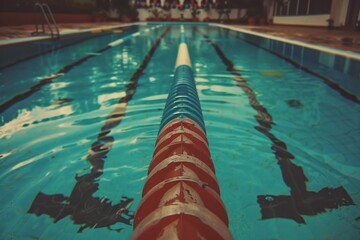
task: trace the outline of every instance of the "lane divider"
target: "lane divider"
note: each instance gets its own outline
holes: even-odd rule
[[[127,36],[123,37],[122,38],[112,42],[108,44],[109,47],[113,47],[117,46],[126,41],[132,38],[137,37],[145,33],[156,29],[162,26],[163,25],[157,25],[150,28],[147,28],[147,29],[136,32]]]
[[[87,228],[99,228],[106,227],[110,230],[120,232],[124,228],[114,229],[110,226],[120,222],[130,226],[134,216],[129,210],[134,200],[123,195],[119,203],[116,203],[107,198],[98,196],[97,192],[101,186],[98,181],[102,176],[108,155],[112,149],[115,139],[113,131],[122,121],[125,117],[128,103],[137,92],[138,82],[166,34],[168,33],[170,28],[168,26],[165,31],[159,36],[143,59],[140,65],[134,73],[129,81],[126,85],[126,94],[119,99],[112,112],[108,114],[100,131],[97,135],[97,139],[91,144],[86,159],[90,166],[90,171],[82,175],[75,174],[76,183],[68,196],[62,193],[50,194],[39,192],[34,199],[27,213],[38,215],[37,216],[44,214],[53,218],[55,223],[68,216],[77,224],[82,225],[77,232],[81,232]],[[92,203],[90,208],[88,203]]]
[[[274,195],[266,194],[257,196],[257,201],[261,209],[261,219],[284,218],[291,219],[299,223],[304,224],[305,220],[302,215],[313,216],[345,206],[354,205],[354,202],[343,186],[340,186],[335,188],[325,187],[318,191],[309,191],[306,184],[309,181],[302,167],[295,164],[293,161],[295,157],[288,149],[287,144],[272,133],[274,122],[271,115],[266,108],[257,98],[257,94],[251,87],[231,60],[225,54],[220,47],[205,34],[197,30],[207,41],[214,49],[228,71],[232,75],[237,86],[241,88],[247,97],[250,105],[257,113],[253,116],[258,123],[255,129],[262,134],[272,142],[271,149],[274,154],[281,171],[282,177],[284,182],[290,189],[290,195]]]
[[[151,163],[149,167],[147,180],[144,186],[142,194],[143,198],[135,214],[133,227],[134,231],[131,239],[176,239],[180,240],[197,239],[233,239],[227,225],[229,225],[226,209],[220,197],[220,189],[215,174],[214,164],[211,159],[202,112],[196,88],[184,31],[182,26],[181,31],[181,42],[179,46],[174,77],[166,103]]]

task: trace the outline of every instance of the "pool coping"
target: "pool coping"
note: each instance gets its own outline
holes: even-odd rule
[[[215,26],[247,34],[254,35],[260,37],[269,39],[286,43],[303,47],[335,55],[360,61],[360,54],[355,52],[343,50],[315,44],[307,43],[302,41],[289,39],[287,38],[280,37],[269,34],[264,33],[260,33],[252,30],[248,30],[243,28],[234,26],[230,26],[222,24],[213,23],[209,23],[209,26]]]
[[[231,30],[269,39],[308,48],[319,51],[360,61],[360,53],[355,52],[326,46],[319,44],[306,43],[305,41],[291,39],[277,36],[265,33],[261,33],[256,31],[243,28],[239,25],[228,25],[216,23],[206,23],[202,22],[201,25],[215,26]],[[191,24],[195,24],[199,25],[199,23],[177,22],[137,22],[133,23],[120,23],[116,25],[106,25],[99,27],[90,28],[82,29],[69,29],[61,31],[61,37],[67,37],[79,35],[93,32],[94,33],[99,33],[113,30],[117,28],[137,25],[142,26],[158,24],[163,25],[177,25],[182,24],[186,25]],[[0,40],[0,46],[2,46],[32,42],[48,40],[52,40],[51,36],[48,35],[44,36],[34,36],[15,38]]]
[[[141,25],[147,25],[147,23],[138,22],[136,23],[121,24],[115,25],[111,25],[91,28],[81,29],[71,29],[65,30],[60,32],[60,37],[67,37],[79,35],[89,33],[99,33],[113,30],[118,28],[130,26]],[[15,38],[3,40],[0,40],[0,46],[4,46],[9,45],[26,43],[39,41],[48,40],[52,41],[53,40],[50,35],[45,35],[47,36],[32,36],[19,38]]]

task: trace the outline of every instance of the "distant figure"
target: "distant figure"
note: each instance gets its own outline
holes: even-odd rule
[[[216,6],[218,10],[219,17],[219,21],[222,22],[223,22],[223,18],[224,16],[226,20],[230,20],[230,16],[229,15],[231,11],[229,7],[228,1],[226,0],[219,0],[215,3],[217,4]]]
[[[179,3],[180,5],[179,0],[167,0],[165,1],[169,3],[171,8],[174,9],[176,9],[179,5]]]
[[[191,0],[191,8],[197,8],[195,9],[199,8],[198,3],[196,0]]]
[[[168,0],[164,2],[164,4],[163,9],[167,11],[168,11],[171,9],[171,5],[170,1],[172,0]]]
[[[205,9],[206,11],[210,10],[210,6],[213,5],[212,0],[202,0],[201,5],[201,7]]]
[[[328,24],[328,29],[331,30],[333,29],[334,24],[334,20],[330,18],[331,19],[328,19],[326,20]]]
[[[135,3],[135,7],[137,8],[141,8],[142,6],[142,0],[136,0]]]
[[[150,4],[151,7],[161,7],[161,1],[159,0],[152,0]]]
[[[185,9],[189,9],[191,4],[190,5],[190,0],[184,0],[183,5]]]

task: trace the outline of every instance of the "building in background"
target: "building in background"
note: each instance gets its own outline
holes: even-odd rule
[[[335,27],[356,28],[360,31],[360,0],[95,0],[68,0],[64,1],[46,0],[41,0],[49,5],[54,13],[58,23],[68,23],[97,21],[99,16],[108,21],[124,21],[121,15],[136,15],[132,20],[147,21],[156,13],[160,16],[161,21],[190,21],[194,20],[220,22],[236,24],[264,24],[268,23],[278,25],[307,26],[326,27],[330,24]],[[6,26],[34,24],[34,4],[35,0],[0,0],[0,26]],[[124,8],[125,5],[129,6],[129,2],[132,6]],[[256,20],[251,22],[251,18]],[[196,9],[192,8],[195,4]],[[158,9],[150,9],[154,7]]]
[[[360,0],[273,0],[270,5],[269,10],[269,19],[271,19],[274,24],[293,25],[312,26],[328,26],[330,21],[335,27],[355,27],[360,18],[359,12],[360,6]]]
[[[240,19],[247,15],[250,16],[254,9],[262,4],[264,9],[266,10],[266,17],[269,23],[275,24],[286,25],[311,26],[316,26],[327,27],[330,23],[335,27],[349,27],[354,28],[360,20],[360,0],[226,0],[232,8],[230,15],[230,19],[235,21]],[[212,0],[212,9],[205,14],[203,10],[200,14],[200,21],[207,16],[205,15],[210,13],[212,19],[217,19],[217,11],[215,6],[219,3],[226,1],[224,0]],[[140,0],[149,6],[153,0]],[[197,2],[201,6],[202,0],[191,0]],[[160,0],[162,6],[167,0]],[[176,10],[171,13],[176,16],[178,11]],[[179,0],[179,4],[183,4],[185,0]],[[146,15],[146,13],[140,13],[140,15]],[[145,20],[144,17],[140,17],[141,20]]]

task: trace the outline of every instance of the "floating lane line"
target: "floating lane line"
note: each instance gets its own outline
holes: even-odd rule
[[[165,35],[169,32],[169,27],[156,40],[151,48],[143,59],[141,64],[133,74],[126,87],[126,96],[120,98],[114,109],[105,119],[104,124],[101,128],[96,140],[92,144],[86,159],[91,166],[91,171],[80,176],[76,174],[75,178],[76,182],[68,197],[61,193],[55,194],[46,194],[42,192],[38,193],[32,203],[27,213],[39,215],[44,214],[54,218],[55,223],[68,216],[77,224],[82,225],[77,232],[81,232],[87,228],[96,228],[103,227],[120,232],[123,228],[115,229],[111,229],[110,226],[119,222],[130,225],[134,215],[128,211],[134,199],[123,196],[119,203],[115,204],[109,199],[93,196],[99,188],[98,178],[103,174],[104,165],[109,153],[112,149],[115,139],[111,134],[112,130],[119,125],[125,116],[127,105],[136,93],[138,82],[144,71]],[[91,208],[87,207],[89,202],[93,204]]]
[[[145,33],[156,29],[162,26],[163,25],[156,25],[158,26],[154,26],[150,28],[148,28],[144,30],[142,30],[138,32],[131,34],[125,37],[112,42],[107,45],[110,47],[115,47],[132,38],[137,37]]]
[[[291,219],[299,223],[306,223],[302,215],[306,215],[311,216],[323,213],[327,210],[331,210],[343,206],[354,205],[354,202],[343,186],[335,188],[324,187],[317,192],[309,191],[306,185],[308,180],[302,168],[291,161],[296,158],[287,148],[287,144],[272,133],[271,132],[274,122],[271,115],[265,107],[258,100],[255,92],[248,83],[241,73],[235,66],[233,62],[227,57],[220,47],[205,34],[197,30],[209,43],[213,48],[226,67],[227,71],[232,75],[237,86],[240,87],[247,96],[250,106],[257,112],[254,117],[258,124],[255,128],[272,142],[271,149],[274,154],[281,171],[284,183],[290,188],[290,195],[258,195],[257,201],[261,209],[262,219],[281,218]]]
[[[180,39],[180,43],[179,45],[177,58],[175,68],[177,68],[182,65],[188,66],[188,67],[192,68],[190,55],[188,50],[186,37],[184,27],[185,26],[181,25],[180,32],[181,32]]]
[[[231,240],[232,236],[228,228],[229,224],[227,213],[224,205],[220,197],[220,189],[215,174],[214,166],[211,157],[199,100],[195,83],[185,36],[184,28],[181,26],[181,39],[178,49],[178,54],[175,67],[175,74],[170,89],[163,114],[153,155],[148,171],[148,177],[143,188],[142,199],[134,217],[134,231],[131,239],[136,240],[145,239],[149,240],[162,239],[175,239],[179,240],[198,239],[222,239]]]

